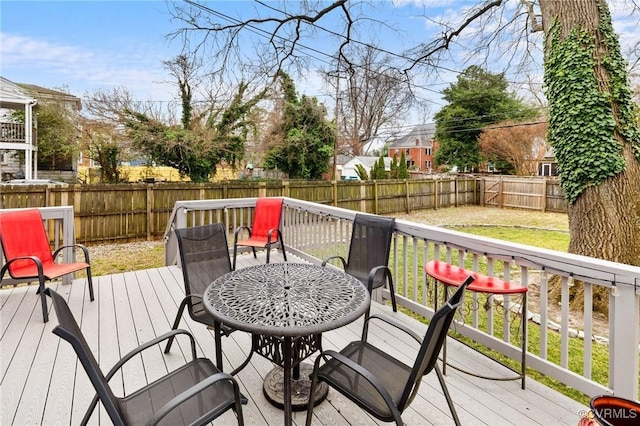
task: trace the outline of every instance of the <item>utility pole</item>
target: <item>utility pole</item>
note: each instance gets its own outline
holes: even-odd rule
[[[338,65],[336,73],[336,89],[335,108],[334,112],[335,128],[335,138],[334,142],[333,163],[332,178],[334,181],[337,180],[337,152],[338,148],[339,128],[339,124],[338,120],[339,116],[338,112],[339,104],[339,83],[340,79],[339,72],[340,61],[338,59]]]

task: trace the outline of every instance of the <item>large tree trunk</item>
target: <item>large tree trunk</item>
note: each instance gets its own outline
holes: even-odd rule
[[[612,73],[602,64],[615,56],[620,56],[620,48],[618,42],[606,44],[605,38],[614,31],[608,32],[606,22],[603,28],[602,10],[606,10],[608,16],[608,7],[605,0],[540,0],[545,36],[545,66],[553,47],[554,39],[550,34],[555,21],[560,40],[565,40],[575,28],[584,29],[592,35],[595,43],[593,72],[597,81],[597,90],[607,95],[611,105],[611,114],[616,123],[612,136],[619,146],[620,155],[624,158],[624,168],[614,175],[594,184],[589,182],[569,206],[570,252],[622,263],[640,266],[640,148],[636,139],[637,131],[629,138],[629,133],[621,134],[620,129],[624,127],[625,115],[620,113],[621,109],[628,107],[610,95],[612,91]],[[569,171],[561,174],[561,179],[567,179]],[[554,99],[549,99],[552,116]],[[575,150],[572,155],[582,155],[580,150]],[[590,151],[591,147],[583,146],[586,152]],[[637,122],[632,125],[637,127]]]

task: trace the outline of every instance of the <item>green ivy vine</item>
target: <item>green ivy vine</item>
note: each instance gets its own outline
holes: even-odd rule
[[[610,56],[602,59],[602,63],[611,75],[611,92],[607,93],[600,90],[595,73],[595,45],[593,36],[585,29],[574,28],[565,40],[561,40],[557,23],[554,24],[549,35],[551,42],[550,52],[545,63],[545,81],[550,112],[549,142],[553,146],[564,191],[568,202],[574,203],[586,187],[599,185],[606,179],[622,172],[625,168],[625,161],[622,155],[622,147],[615,138],[616,130],[631,144],[636,155],[640,161],[640,136],[635,119],[635,113],[627,78],[625,65],[607,10],[601,10],[600,30]],[[611,104],[618,104],[616,123]]]

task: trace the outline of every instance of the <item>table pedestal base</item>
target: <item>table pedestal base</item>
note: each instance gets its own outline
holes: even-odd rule
[[[311,377],[313,370],[313,365],[303,363],[299,365],[300,371],[300,379],[293,379],[291,384],[292,406],[292,411],[302,411],[307,410],[309,401],[309,396],[311,385]],[[269,372],[265,378],[263,388],[263,392],[268,401],[278,408],[284,409],[284,369],[280,367],[276,367]],[[326,398],[329,387],[325,382],[319,382],[314,397],[314,406],[318,404]]]

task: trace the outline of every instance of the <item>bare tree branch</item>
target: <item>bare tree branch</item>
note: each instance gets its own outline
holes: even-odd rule
[[[438,39],[426,45],[421,46],[413,51],[417,54],[408,70],[412,69],[418,64],[430,58],[438,53],[438,52],[449,49],[453,41],[463,33],[463,31],[473,23],[492,9],[500,6],[503,4],[503,0],[494,0],[477,9],[467,17],[465,21],[456,28],[446,32]]]

